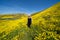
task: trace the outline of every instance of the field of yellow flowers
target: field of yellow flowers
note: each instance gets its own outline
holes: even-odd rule
[[[43,12],[38,12],[36,13],[31,15],[32,17],[32,21],[31,28],[28,28],[26,24],[27,24],[27,17],[28,19],[27,15],[22,14],[24,15],[21,14],[19,15],[20,14],[16,15],[18,14],[14,15],[4,15],[0,16],[0,40],[60,40],[60,3],[58,3],[53,6],[49,8],[42,11]]]

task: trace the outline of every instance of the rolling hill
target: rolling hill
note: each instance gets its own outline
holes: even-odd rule
[[[33,18],[33,25],[36,25],[36,27],[38,26],[39,27],[42,28],[43,30],[40,30],[38,31],[39,28],[37,30],[38,33],[39,31],[43,31],[43,32],[40,33],[40,35],[43,35],[43,37],[38,35],[38,37],[36,38],[36,40],[60,40],[60,2],[50,7],[50,8],[48,8],[40,12],[37,12],[38,13],[32,14],[32,18]],[[45,37],[45,39],[42,39],[42,38]],[[49,37],[49,36],[52,36],[52,37]],[[43,33],[41,34],[41,33]],[[58,37],[57,36],[58,35]],[[44,31],[43,30],[44,30]],[[49,34],[49,35],[48,35]],[[47,36],[47,37],[46,37]],[[54,38],[55,37],[55,38]]]
[[[0,40],[5,40],[3,37],[7,35],[9,35],[10,32],[16,30],[17,28],[21,28],[19,27],[20,23],[24,22],[23,19],[23,18],[27,16],[26,14],[9,14],[7,15],[0,15]],[[8,40],[8,39],[9,38],[5,39]],[[10,38],[10,40],[11,40],[11,39]]]
[[[32,23],[31,28],[28,28],[26,24],[27,24],[27,15],[23,14],[16,14],[12,15],[14,14],[8,15],[0,15],[0,40],[60,40],[60,2],[56,4],[40,12],[38,12],[31,14],[32,18]]]

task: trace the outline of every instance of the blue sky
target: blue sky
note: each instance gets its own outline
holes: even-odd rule
[[[37,12],[45,9],[57,3],[58,2],[60,2],[60,0],[0,0],[0,14],[4,14],[15,13],[25,13],[29,14]]]

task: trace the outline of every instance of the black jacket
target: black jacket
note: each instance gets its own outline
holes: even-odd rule
[[[30,19],[32,18],[28,18],[28,25],[31,25],[32,20]]]

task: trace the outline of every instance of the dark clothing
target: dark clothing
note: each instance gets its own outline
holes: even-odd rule
[[[27,26],[30,27],[31,23],[31,18],[28,18],[28,21]]]

